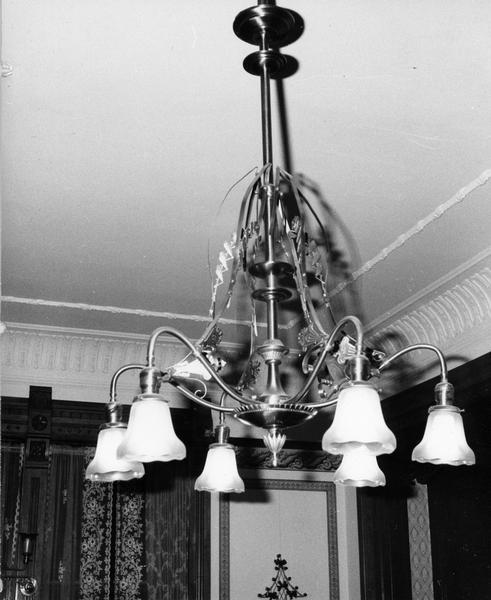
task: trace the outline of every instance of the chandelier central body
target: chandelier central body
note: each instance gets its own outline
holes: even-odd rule
[[[266,365],[267,373],[265,387],[255,400],[238,408],[234,415],[242,422],[275,431],[300,424],[316,414],[315,409],[291,403],[290,398],[283,388],[281,381],[281,362],[290,351],[278,335],[280,303],[291,298],[292,291],[279,283],[287,279],[293,281],[294,265],[278,257],[284,218],[280,196],[281,178],[274,180],[271,106],[271,78],[282,76],[293,60],[279,52],[279,48],[298,39],[303,30],[303,20],[296,12],[279,7],[271,3],[261,3],[256,7],[251,7],[239,13],[234,22],[234,32],[242,40],[259,47],[258,51],[247,56],[243,64],[246,71],[260,78],[261,96],[262,148],[264,177],[259,188],[259,214],[263,214],[262,223],[248,224],[262,229],[258,236],[256,252],[245,265],[251,277],[263,283],[252,292],[253,301],[264,302],[266,310],[266,340],[256,349]]]

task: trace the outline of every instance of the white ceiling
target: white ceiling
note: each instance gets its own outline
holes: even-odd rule
[[[4,321],[146,333],[167,319],[63,307],[64,302],[172,313],[171,322],[195,336],[204,324],[185,315],[207,316],[210,292],[208,244],[213,258],[232,231],[240,194],[232,194],[215,217],[228,188],[261,160],[258,80],[241,70],[242,59],[255,48],[237,39],[232,30],[233,18],[250,3],[236,0],[168,2],[164,0],[3,0],[3,60],[13,72],[2,80],[3,131],[2,286]],[[354,271],[390,244],[491,167],[491,3],[480,0],[304,0],[285,4],[300,13],[306,22],[303,36],[285,51],[299,59],[299,72],[284,82],[292,166],[315,181],[358,245],[346,255]],[[360,278],[363,319],[369,323],[490,247],[491,181],[482,185]],[[61,303],[57,308],[12,301],[12,297]],[[338,229],[336,242],[347,250]],[[282,151],[276,151],[276,161],[282,164]]]

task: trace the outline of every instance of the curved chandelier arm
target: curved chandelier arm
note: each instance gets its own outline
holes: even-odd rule
[[[117,403],[117,398],[116,387],[120,375],[127,371],[136,369],[140,370],[146,367],[145,365],[139,364],[128,364],[119,368],[112,376],[110,384],[110,397],[109,401],[106,405],[108,423],[114,426],[120,426],[122,417],[122,405]]]
[[[311,403],[302,403],[302,406],[311,407],[316,409],[320,409],[335,405],[336,405],[338,401],[337,396],[335,399],[322,401],[323,402]],[[336,394],[339,390],[340,389],[336,389],[336,391],[329,397],[331,397]]]
[[[441,383],[448,383],[448,372],[445,357],[439,348],[433,345],[424,343],[418,343],[420,344],[415,344],[402,349],[391,356],[384,361],[378,366],[378,370],[381,371],[390,365],[396,359],[409,352],[417,350],[429,350],[435,352],[437,355],[439,360],[441,373]]]
[[[342,327],[348,323],[353,324],[356,330],[356,345],[355,356],[363,356],[363,330],[361,322],[356,316],[346,316],[338,323],[331,333],[324,345],[324,348],[318,358],[309,376],[301,389],[290,401],[292,403],[298,403],[303,399],[310,389],[328,353],[332,348],[334,340],[339,333]],[[315,402],[302,404],[305,406],[314,408],[327,406],[337,401],[331,401],[322,403]]]
[[[226,407],[221,404],[219,405],[207,400],[204,398],[195,394],[182,385],[170,380],[167,382],[174,387],[181,393],[188,398],[197,403],[203,406],[220,412],[220,416],[224,413],[233,413],[235,409],[230,407]]]
[[[145,368],[145,365],[139,364],[128,364],[121,367],[113,374],[110,385],[110,399],[109,403],[111,404],[116,403],[116,399],[117,395],[116,390],[117,382],[121,374],[127,371],[137,369],[141,370],[141,369]]]
[[[240,403],[246,402],[246,400],[222,380],[208,362],[202,355],[192,342],[183,334],[179,331],[170,327],[162,327],[157,329],[152,333],[147,346],[147,362],[149,367],[154,367],[155,361],[155,346],[157,338],[161,335],[165,334],[176,338],[184,344],[207,371],[211,377],[219,386],[224,392],[235,400]],[[194,401],[198,400],[196,396],[187,390]],[[220,410],[216,404],[210,403],[213,408]]]

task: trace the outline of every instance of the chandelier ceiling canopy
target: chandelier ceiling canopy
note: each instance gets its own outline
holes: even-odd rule
[[[295,74],[298,62],[282,50],[301,36],[305,25],[299,13],[264,0],[238,14],[232,27],[238,38],[258,48],[243,61],[244,70],[259,78],[263,165],[254,173],[238,209],[238,218],[233,233],[219,254],[212,289],[209,323],[196,343],[175,328],[159,327],[149,338],[145,363],[124,365],[111,379],[108,423],[102,426],[94,461],[88,466],[87,477],[98,482],[143,476],[143,462],[183,460],[187,451],[174,432],[165,389],[172,385],[188,399],[219,413],[219,420],[203,472],[196,482],[196,490],[242,492],[244,487],[237,470],[225,418],[233,418],[250,426],[262,429],[264,442],[273,454],[273,465],[285,441],[287,429],[303,424],[327,407],[335,407],[334,421],[322,438],[323,450],[344,457],[334,479],[338,484],[378,486],[386,483],[375,457],[395,451],[396,439],[384,421],[378,389],[383,383],[382,373],[404,354],[420,349],[436,357],[440,366],[440,381],[435,389],[435,406],[431,407],[423,441],[414,449],[413,460],[453,464],[474,464],[474,456],[465,440],[460,411],[453,403],[453,389],[448,380],[445,358],[437,347],[426,343],[411,345],[388,357],[365,344],[363,326],[357,315],[334,318],[329,290],[335,256],[324,215],[316,213],[309,199],[310,188],[306,180],[274,164],[271,107],[271,81]],[[241,281],[247,286],[249,297],[250,342],[244,367],[233,383],[223,376],[224,360],[220,353],[221,324]],[[285,312],[296,317],[302,381],[296,388],[285,384],[283,370],[286,357],[296,352],[282,337],[281,325],[285,323]],[[139,369],[141,393],[133,402],[127,427],[121,420],[115,387],[122,372]],[[154,348],[160,336],[171,336],[188,350],[187,358],[175,365],[156,365]],[[265,319],[265,328],[258,328],[258,315]]]

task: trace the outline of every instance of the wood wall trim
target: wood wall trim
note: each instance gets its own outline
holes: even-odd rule
[[[336,491],[334,483],[330,481],[303,481],[287,479],[245,479],[246,489],[283,490],[292,490],[324,493],[326,497],[326,516],[325,521],[320,521],[320,526],[325,526],[328,545],[327,567],[329,571],[329,600],[340,600],[337,524]],[[230,494],[221,494],[219,500],[219,562],[220,566],[219,589],[219,600],[231,600],[230,595],[230,574],[231,570],[230,559],[231,532],[230,525]]]

